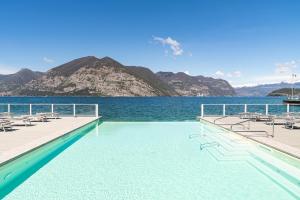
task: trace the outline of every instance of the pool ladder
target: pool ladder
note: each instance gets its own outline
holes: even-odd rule
[[[208,142],[200,144],[200,150],[202,150],[209,147],[216,147],[214,146],[218,147],[221,145],[217,142]]]
[[[189,137],[189,139],[191,139],[199,137],[205,137],[208,135],[204,134],[190,134]]]

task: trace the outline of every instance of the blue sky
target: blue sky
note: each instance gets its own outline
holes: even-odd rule
[[[53,67],[76,58],[91,55],[99,57],[109,56],[126,65],[138,65],[148,67],[154,71],[184,71],[192,75],[203,75],[223,78],[229,81],[234,85],[247,85],[287,81],[292,73],[299,73],[300,51],[300,1],[296,0],[189,0],[182,1],[168,0],[161,1],[131,0],[94,1],[90,0],[45,0],[41,1],[1,0],[0,5],[0,73],[11,73],[25,67],[41,71],[45,71]]]

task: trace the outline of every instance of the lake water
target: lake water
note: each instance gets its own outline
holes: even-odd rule
[[[102,115],[104,120],[111,121],[177,121],[194,120],[200,113],[200,105],[203,104],[281,104],[283,97],[0,97],[0,103],[4,104],[11,103],[42,103],[65,104],[99,104],[99,113]]]

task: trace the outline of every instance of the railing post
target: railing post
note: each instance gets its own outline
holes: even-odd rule
[[[223,116],[227,115],[226,114],[226,106],[227,105],[223,104]]]
[[[29,115],[32,116],[32,104],[29,104]]]
[[[201,117],[205,116],[204,115],[204,106],[205,105],[201,104]]]
[[[73,116],[76,117],[76,106],[77,105],[73,104]]]
[[[244,107],[244,113],[248,112],[247,111],[247,104],[245,104]]]
[[[95,104],[95,114],[97,118],[99,115],[99,113],[97,112],[99,112],[98,108],[98,104]]]
[[[11,107],[10,103],[9,105],[8,103],[7,112],[10,113]]]
[[[267,104],[266,103],[265,114],[268,115],[269,105]]]
[[[287,104],[287,113],[291,112],[290,111],[290,106],[291,105]]]
[[[54,106],[55,105],[51,104],[51,113],[54,113]]]

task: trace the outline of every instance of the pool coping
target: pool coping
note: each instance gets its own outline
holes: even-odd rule
[[[100,117],[96,117],[92,120],[80,126],[70,130],[62,134],[45,141],[27,150],[23,151],[19,152],[21,153],[16,153],[15,155],[11,156],[9,155],[7,159],[5,157],[4,160],[0,161],[0,167],[1,167],[23,156],[40,148],[52,142],[69,134],[73,134],[71,133],[89,124],[94,123],[97,121],[99,122],[101,120],[102,116],[98,116]],[[27,145],[29,144],[24,144],[21,148]],[[36,142],[37,140],[36,141],[32,141],[32,142]],[[12,151],[14,150],[11,150],[8,152]],[[43,139],[42,137],[41,139]]]
[[[272,142],[276,145],[274,145],[258,140],[254,138],[248,137],[244,135],[238,133],[224,127],[220,126],[202,118],[199,118],[200,121],[204,121],[206,123],[222,129],[235,134],[244,138],[250,141],[254,142],[259,145],[263,145],[265,146],[273,149],[289,156],[300,161],[300,151],[297,149],[286,144],[275,141]],[[285,150],[285,149],[291,149],[290,150]],[[293,153],[296,152],[298,153]],[[281,147],[278,147],[279,146]]]

